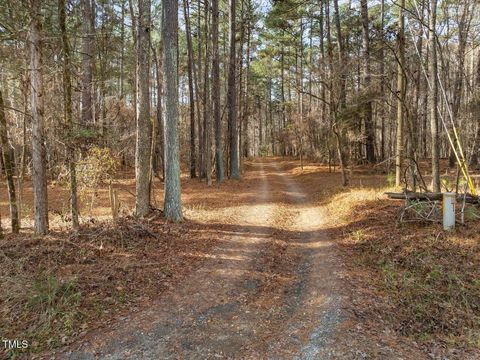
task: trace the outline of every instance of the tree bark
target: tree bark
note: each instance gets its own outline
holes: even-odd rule
[[[186,31],[187,49],[188,56],[187,65],[188,77],[189,97],[190,123],[190,178],[196,178],[196,151],[195,140],[196,136],[195,131],[195,97],[193,83],[193,68],[194,64],[193,53],[193,49],[191,31],[190,21],[189,6],[188,0],[183,0],[183,6],[184,14]]]
[[[164,213],[165,217],[169,220],[178,221],[182,221],[180,170],[179,147],[178,124],[178,60],[178,1],[174,0],[164,0],[162,11],[162,35],[164,64],[165,96],[166,103],[165,126],[165,180]]]
[[[404,144],[404,118],[405,86],[404,72],[405,58],[405,47],[404,16],[405,0],[401,0],[400,5],[397,40],[398,52],[397,77],[397,122],[396,145],[396,152],[395,161],[396,171],[395,182],[396,186],[400,186],[401,182]]]
[[[385,158],[385,112],[386,114],[385,105],[385,100],[384,96],[385,92],[385,69],[384,46],[385,36],[384,32],[385,14],[385,5],[384,0],[381,0],[381,34],[382,42],[380,46],[379,52],[380,58],[380,95],[383,99],[380,110],[380,126],[381,128],[380,133],[381,137],[380,144],[380,154],[382,160],[386,159]]]
[[[83,17],[82,26],[82,66],[81,89],[81,119],[83,124],[93,124],[93,97],[92,93],[93,83],[94,53],[94,18],[91,0],[81,0],[82,13]]]
[[[345,59],[343,39],[341,30],[338,0],[334,0],[335,20],[337,35],[337,42],[339,61],[338,71],[339,75],[339,84],[338,88],[339,106],[341,112],[346,106],[346,92],[345,69]],[[337,110],[335,109],[334,113],[335,117],[335,122],[332,127],[336,139],[337,151],[339,159],[339,163],[342,176],[342,186],[348,186],[348,180],[345,167],[345,160],[342,142],[342,134],[339,128],[339,115]]]
[[[440,179],[439,148],[438,116],[437,106],[438,104],[438,71],[437,58],[436,35],[435,29],[436,23],[437,0],[431,0],[430,5],[429,32],[429,47],[430,51],[429,72],[431,88],[431,95],[429,98],[430,122],[431,132],[431,144],[432,166],[432,188],[434,192],[441,192]]]
[[[44,98],[42,58],[41,50],[42,48],[41,35],[40,6],[41,2],[38,0],[31,0],[31,7],[30,43],[31,59],[31,104],[32,126],[32,177],[34,200],[34,232],[38,235],[43,235],[47,234],[49,226],[48,221],[48,202],[47,189],[46,156],[44,126]]]
[[[205,61],[204,74],[203,91],[204,105],[203,110],[204,130],[203,134],[204,152],[205,150],[204,156],[205,176],[207,181],[207,185],[210,186],[212,181],[211,178],[211,123],[210,108],[211,104],[210,99],[210,91],[209,64],[210,60],[209,45],[209,34],[208,30],[209,16],[209,5],[208,0],[204,0],[204,14],[205,20],[204,27],[205,49]]]
[[[370,63],[370,48],[369,29],[368,6],[367,0],[361,0],[362,33],[363,47],[363,86],[367,93],[368,99],[365,104],[364,114],[364,118],[366,141],[366,157],[368,162],[373,163],[375,162],[375,135],[372,114],[372,102],[368,93],[371,84]]]
[[[71,59],[70,48],[67,36],[66,25],[66,21],[65,0],[58,0],[58,6],[59,22],[62,39],[62,46],[64,55],[63,70],[64,92],[64,99],[65,107],[64,111],[65,121],[69,132],[70,138],[74,136],[73,112],[72,105],[71,63]],[[67,166],[69,170],[70,192],[70,209],[72,221],[72,227],[75,231],[79,229],[79,215],[77,191],[77,184],[75,160],[75,154],[73,145],[68,140],[66,149],[67,155]]]
[[[233,179],[240,179],[238,152],[238,134],[236,112],[236,23],[235,19],[236,15],[236,0],[229,0],[229,64],[228,81],[227,104],[228,111],[229,131],[230,161],[230,177]]]
[[[7,124],[4,103],[1,88],[0,91],[0,144],[7,183],[7,188],[8,192],[11,227],[13,233],[18,233],[20,228],[16,196],[14,176],[14,168],[12,159],[10,155],[11,153],[8,139]]]
[[[136,153],[135,157],[136,161],[135,167],[136,173],[136,216],[144,216],[148,214],[150,210],[150,174],[151,170],[150,165],[151,148],[152,140],[152,128],[150,118],[150,12],[150,0],[139,0],[138,3],[139,10],[137,36],[137,77],[138,81],[137,88],[138,95],[137,104],[138,108],[137,113]]]
[[[152,49],[155,65],[157,94],[156,113],[156,122],[157,132],[156,130],[155,165],[156,169],[155,170],[158,174],[159,162],[161,167],[161,180],[164,181],[165,177],[164,145],[164,124],[162,120],[162,80],[161,71],[160,56],[157,56],[157,53],[155,49]]]
[[[221,115],[220,90],[220,78],[219,55],[219,33],[218,29],[219,25],[219,7],[218,0],[212,0],[212,96],[213,114],[215,126],[215,152],[216,178],[217,182],[224,182],[223,142]]]

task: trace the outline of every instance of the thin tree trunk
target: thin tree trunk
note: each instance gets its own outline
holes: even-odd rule
[[[194,64],[193,55],[193,49],[191,31],[190,21],[189,6],[188,0],[184,0],[183,4],[186,32],[188,59],[187,63],[188,77],[190,118],[190,178],[196,178],[196,151],[195,140],[196,136],[195,131],[195,97],[193,83],[193,68]]]
[[[157,174],[158,172],[159,162],[161,162],[161,180],[164,181],[165,177],[164,145],[164,123],[162,120],[162,84],[161,69],[160,58],[157,54],[155,49],[152,48],[154,59],[155,64],[157,92],[156,117],[157,126],[156,137],[156,148],[155,161]]]
[[[206,174],[205,173],[205,159],[204,126],[204,122],[202,118],[202,114],[200,106],[201,99],[204,107],[205,105],[205,99],[204,94],[200,95],[201,93],[201,78],[203,73],[202,58],[202,51],[203,43],[202,39],[201,20],[201,0],[197,0],[197,69],[198,73],[194,73],[196,93],[197,93],[197,111],[198,131],[199,153],[198,159],[199,161],[199,174],[200,178],[204,178]]]
[[[31,73],[31,104],[32,126],[32,177],[34,200],[34,230],[36,235],[45,235],[48,231],[49,226],[48,221],[48,202],[47,189],[46,156],[44,126],[44,98],[42,58],[41,52],[42,46],[41,37],[40,4],[40,0],[32,0],[31,5],[31,15],[32,19],[30,27]]]
[[[343,40],[341,29],[338,2],[338,0],[334,0],[335,20],[337,34],[337,38],[339,61],[339,75],[340,79],[339,84],[339,107],[342,111],[346,106],[346,93],[345,68],[345,58]],[[335,119],[335,123],[332,127],[336,140],[337,150],[342,178],[342,186],[348,186],[348,180],[345,167],[345,161],[343,149],[341,132],[339,128],[339,119],[338,112],[334,111]]]
[[[14,177],[14,169],[13,162],[10,155],[11,153],[8,138],[7,129],[7,125],[4,102],[1,89],[0,87],[0,144],[7,183],[11,225],[12,233],[18,233],[20,227],[16,197]]]
[[[403,108],[405,100],[405,81],[404,76],[405,54],[405,45],[404,22],[404,16],[405,0],[401,0],[400,5],[399,14],[398,33],[397,37],[398,51],[397,78],[397,91],[398,95],[397,100],[397,123],[396,146],[396,152],[395,161],[396,171],[395,182],[396,186],[400,186],[401,182],[404,144],[404,110]]]
[[[431,0],[430,5],[429,32],[429,45],[430,53],[429,70],[431,89],[431,95],[429,99],[430,120],[431,132],[432,174],[432,191],[437,192],[441,191],[440,180],[439,147],[438,116],[438,112],[437,108],[438,102],[438,73],[437,58],[436,35],[435,29],[436,23],[437,0]]]
[[[137,17],[136,17],[133,5],[133,0],[129,0],[129,7],[131,19],[131,27],[133,43],[133,52],[136,53],[137,51],[137,39],[138,41],[137,32]],[[133,57],[135,71],[133,71],[133,102],[134,116],[137,120],[137,96],[138,98],[137,79],[138,75],[137,71],[138,67],[137,62],[137,56]]]
[[[125,0],[121,0],[121,32],[120,36],[121,40],[121,48],[120,69],[120,98],[123,99],[124,97],[124,73],[125,51]]]
[[[215,152],[216,178],[217,182],[224,182],[223,146],[221,115],[220,90],[220,78],[219,55],[219,42],[218,38],[219,14],[218,0],[212,0],[212,94],[213,114],[215,126]]]
[[[59,20],[61,32],[64,57],[63,69],[64,91],[64,95],[65,107],[64,111],[65,115],[65,121],[71,136],[74,136],[74,131],[72,101],[71,67],[70,47],[67,36],[66,27],[66,21],[65,0],[58,0],[58,6]],[[66,151],[67,153],[67,165],[69,170],[70,192],[70,207],[72,222],[72,227],[75,231],[79,229],[79,214],[77,192],[77,184],[75,160],[75,154],[73,144],[68,143]]]
[[[81,0],[82,14],[83,15],[82,28],[83,33],[82,40],[82,66],[81,89],[81,119],[83,124],[93,124],[93,84],[94,52],[94,18],[91,0]]]
[[[22,82],[22,89],[24,106],[23,109],[24,112],[22,122],[22,145],[21,156],[18,175],[17,180],[17,203],[18,211],[19,223],[20,225],[23,213],[23,190],[24,178],[26,170],[27,139],[27,135],[28,99],[28,90],[29,86],[28,79],[28,70],[26,70],[23,77]],[[25,69],[27,69],[28,58],[25,61]]]
[[[362,33],[363,45],[363,80],[364,90],[369,91],[370,89],[371,78],[370,71],[370,50],[369,29],[368,6],[367,0],[361,0]],[[368,162],[373,163],[375,162],[375,136],[372,115],[372,102],[367,93],[368,99],[365,105],[364,114],[364,119],[366,138],[366,157]]]
[[[204,78],[203,89],[204,105],[203,110],[204,130],[204,134],[203,134],[205,150],[204,158],[205,174],[208,186],[210,186],[212,181],[211,178],[211,127],[210,104],[211,106],[209,88],[210,84],[209,79],[209,64],[210,60],[209,45],[209,34],[208,30],[209,16],[209,5],[208,0],[205,0],[204,8],[205,24],[204,23],[205,53],[205,59]]]
[[[379,53],[380,57],[380,95],[382,98],[380,113],[380,123],[381,131],[380,129],[381,140],[380,149],[381,159],[385,161],[385,115],[386,112],[385,107],[385,69],[384,46],[385,36],[384,32],[385,16],[385,4],[384,0],[381,0],[381,35],[382,41],[380,45]]]
[[[162,31],[163,53],[164,60],[163,65],[165,85],[166,112],[165,121],[165,161],[166,159],[165,175],[164,215],[169,220],[178,221],[182,220],[180,169],[178,122],[178,13],[178,1],[174,0],[164,0],[162,10]]]
[[[250,47],[251,33],[251,26],[250,22],[251,12],[251,4],[248,0],[247,19],[247,32],[246,53],[246,57],[245,84],[243,108],[242,114],[243,132],[243,146],[244,152],[242,156],[246,158],[250,157],[250,148],[248,132],[249,126],[249,90],[250,81],[249,83],[250,61],[250,55],[251,51]]]
[[[238,152],[238,134],[236,114],[236,58],[236,23],[235,19],[236,15],[236,0],[229,0],[229,66],[228,81],[227,104],[228,110],[229,132],[230,158],[230,177],[233,179],[240,179]]]

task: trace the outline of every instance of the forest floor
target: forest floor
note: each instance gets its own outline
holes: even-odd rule
[[[3,352],[11,357],[75,359],[278,358],[320,359],[473,359],[480,357],[480,224],[473,220],[451,234],[443,232],[437,223],[397,223],[401,203],[384,199],[387,177],[367,167],[355,169],[349,190],[342,189],[339,172],[329,172],[327,167],[308,163],[301,169],[298,160],[266,157],[248,162],[242,181],[229,181],[209,188],[199,180],[182,179],[182,187],[186,221],[178,224],[166,223],[158,210],[142,221],[125,214],[116,225],[108,220],[108,189],[99,189],[95,207],[82,229],[76,234],[66,231],[68,220],[63,213],[65,193],[57,190],[52,201],[54,232],[42,239],[29,235],[9,236],[0,242],[0,317],[0,338],[5,339],[28,339],[30,347],[23,352]],[[124,214],[132,207],[134,186],[126,173],[117,183]],[[157,183],[156,198],[161,208],[161,186]],[[4,215],[6,200],[2,188],[0,199]]]

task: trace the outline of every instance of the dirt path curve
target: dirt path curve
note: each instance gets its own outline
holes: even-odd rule
[[[329,335],[340,320],[340,309],[335,277],[335,253],[323,230],[325,218],[322,208],[309,202],[308,192],[283,165],[269,160],[263,160],[254,164],[249,176],[256,176],[256,198],[236,215],[236,224],[226,228],[221,240],[206,262],[186,280],[161,298],[149,309],[120,320],[112,329],[95,334],[74,349],[63,353],[57,358],[80,359],[141,359],[272,358],[324,359],[334,357]]]

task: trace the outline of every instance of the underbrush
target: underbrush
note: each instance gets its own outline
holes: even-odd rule
[[[178,224],[167,223],[161,214],[154,213],[141,221],[133,217],[121,218],[117,224],[110,222],[95,222],[83,226],[78,233],[54,232],[40,239],[27,234],[11,235],[0,241],[0,282],[2,286],[0,293],[0,339],[28,341],[28,348],[0,352],[0,357],[15,358],[68,344],[92,330],[106,324],[121,313],[134,311],[170,288],[197,265],[214,242],[203,226],[188,221]]]
[[[341,247],[344,251],[350,283],[359,290],[355,294],[361,294],[364,287],[368,287],[375,296],[375,302],[370,299],[360,299],[361,307],[360,312],[371,319],[379,315],[376,323],[395,330],[397,334],[409,337],[427,348],[436,347],[451,348],[475,351],[480,350],[480,221],[471,219],[465,226],[460,226],[452,233],[444,232],[440,223],[398,223],[399,210],[403,203],[382,199],[380,191],[360,189],[341,194],[335,197],[329,207],[331,214],[341,221],[342,226],[337,229],[342,235]]]

